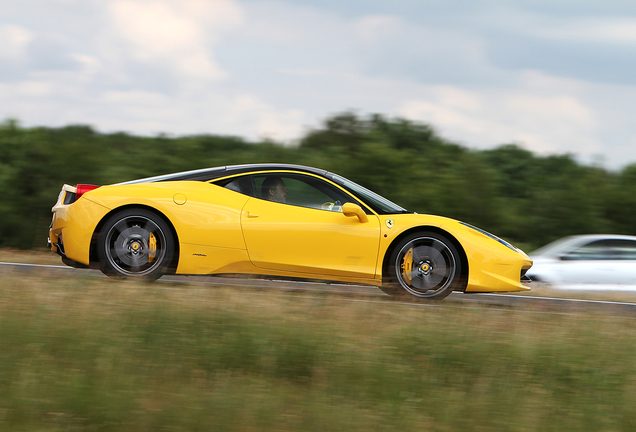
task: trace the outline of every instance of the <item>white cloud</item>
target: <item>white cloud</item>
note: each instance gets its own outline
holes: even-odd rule
[[[0,25],[0,58],[19,60],[24,60],[26,57],[26,49],[28,44],[33,38],[32,32],[25,28],[20,26],[9,24]]]
[[[534,32],[538,35],[545,38],[571,41],[613,43],[626,44],[636,44],[636,18],[628,17],[611,17],[609,18],[584,18],[568,20],[564,23],[562,22],[557,26],[541,27]]]
[[[191,45],[198,45],[202,43],[202,38],[196,24],[193,20],[179,15],[165,2],[117,1],[111,4],[111,8],[116,25],[124,38],[133,45],[138,56],[145,59],[168,56],[176,54],[184,48],[189,51]]]
[[[389,15],[374,15],[370,16],[365,16],[355,23],[355,28],[358,35],[364,42],[369,43],[377,42],[388,35],[390,35],[401,29],[406,23],[398,17]]]
[[[110,4],[110,10],[116,32],[131,49],[132,56],[142,62],[159,62],[163,68],[174,68],[180,75],[212,80],[224,78],[227,74],[215,60],[212,51],[213,44],[221,37],[224,31],[242,23],[242,11],[237,3],[229,0],[118,0]]]
[[[612,168],[636,160],[635,136],[636,86],[613,82],[603,75],[607,70],[629,70],[630,50],[622,57],[623,49],[636,41],[636,16],[612,14],[584,16],[577,6],[564,16],[516,2],[503,2],[445,11],[447,2],[419,2],[394,8],[385,2],[342,2],[343,7],[316,1],[267,0],[4,0],[9,6],[0,9],[0,118],[13,115],[28,125],[61,125],[86,122],[105,132],[121,130],[139,134],[231,134],[255,140],[264,137],[284,141],[300,138],[306,127],[317,126],[322,118],[346,110],[402,116],[431,124],[443,137],[471,147],[484,148],[517,141],[536,152],[603,153]],[[596,81],[571,78],[582,60],[589,70],[606,51],[605,63]],[[574,52],[572,56],[543,57],[545,49],[559,47],[552,55]]]
[[[457,140],[466,144],[483,148],[513,142],[521,143],[531,150],[543,153],[554,152],[558,153],[571,152],[578,152],[589,155],[603,151],[597,136],[600,125],[597,112],[589,107],[589,103],[573,92],[556,90],[539,92],[536,87],[528,88],[498,89],[483,89],[476,91],[469,91],[449,86],[430,86],[425,98],[406,101],[398,109],[400,115],[432,124],[446,139]]]
[[[305,119],[304,113],[300,110],[289,110],[279,111],[273,106],[262,101],[251,95],[241,95],[232,101],[227,108],[227,112],[222,119],[222,123],[245,124],[251,124],[252,126],[248,132],[253,137],[262,139],[285,140],[298,137],[302,131],[300,126]]]
[[[475,112],[482,110],[484,107],[479,95],[476,91],[472,91],[452,86],[443,85],[439,86],[435,86],[434,91],[436,93],[437,97],[442,105],[450,107],[459,108],[470,111]]]

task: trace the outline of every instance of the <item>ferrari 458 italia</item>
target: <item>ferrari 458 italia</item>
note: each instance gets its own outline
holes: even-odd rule
[[[444,298],[453,291],[474,292],[525,291],[526,273],[533,263],[526,254],[502,239],[468,224],[440,216],[416,214],[347,179],[324,170],[296,165],[261,164],[228,166],[178,173],[98,187],[90,185],[64,186],[53,209],[53,219],[49,234],[49,245],[69,266],[98,268],[108,276],[135,277],[154,280],[165,274],[202,275],[251,275],[266,277],[322,280],[344,283],[374,285],[391,295],[407,294],[421,298]]]

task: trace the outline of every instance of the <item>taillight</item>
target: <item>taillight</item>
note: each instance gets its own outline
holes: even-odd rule
[[[76,200],[80,198],[83,194],[89,191],[99,188],[99,186],[94,185],[82,184],[78,184],[76,187]]]

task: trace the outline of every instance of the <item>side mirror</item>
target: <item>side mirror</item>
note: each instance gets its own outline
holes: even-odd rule
[[[357,216],[360,222],[364,223],[368,222],[368,218],[366,214],[362,208],[358,205],[353,203],[347,202],[342,205],[342,211],[344,215],[348,217],[352,217]]]

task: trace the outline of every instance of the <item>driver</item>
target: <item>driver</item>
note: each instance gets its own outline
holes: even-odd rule
[[[261,188],[261,197],[266,200],[281,203],[286,203],[286,196],[288,191],[283,181],[280,177],[276,176],[268,176],[263,182]]]

